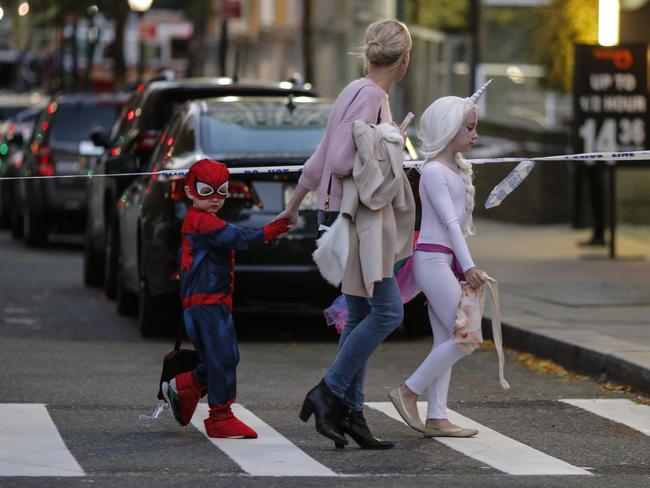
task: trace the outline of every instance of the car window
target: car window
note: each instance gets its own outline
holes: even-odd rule
[[[174,152],[174,156],[182,156],[194,151],[196,146],[195,141],[195,119],[193,115],[190,115],[185,121],[178,133],[177,137],[175,137]]]
[[[122,109],[115,123],[112,128],[111,135],[111,140],[117,140],[121,135],[122,139],[121,141],[117,141],[119,146],[121,147],[124,141],[124,137],[128,132],[137,122],[137,117],[141,114],[137,111],[141,104],[142,96],[140,93],[135,93],[129,100]]]
[[[102,127],[105,131],[109,131],[117,117],[119,108],[117,105],[105,104],[71,103],[59,104],[57,109],[52,118],[50,140],[70,142],[77,142],[90,139],[90,133],[95,127]]]
[[[128,111],[133,111],[137,108],[140,103],[141,94],[137,94],[130,97],[128,102],[125,103],[115,123],[111,132],[111,139],[115,139],[119,133],[125,134],[127,130],[128,126],[132,125],[133,121],[132,117],[129,121]]]
[[[143,110],[142,119],[140,123],[143,130],[162,130],[168,121],[187,100],[199,98],[199,94],[190,92],[174,93],[168,93],[162,92],[156,95],[151,97],[144,103]]]
[[[179,129],[182,119],[181,114],[176,114],[163,133],[154,151],[151,161],[152,162],[149,171],[151,171],[155,168],[161,169],[165,167],[168,160],[172,153],[171,147],[174,142],[175,136]]]
[[[319,102],[307,103],[293,103],[289,104],[285,101],[270,101],[248,101],[211,104],[205,114],[201,117],[200,142],[203,151],[218,159],[222,158],[227,159],[265,157],[303,157],[311,155],[316,150],[326,126],[331,104]]]

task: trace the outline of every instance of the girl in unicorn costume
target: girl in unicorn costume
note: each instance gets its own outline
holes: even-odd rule
[[[418,135],[423,142],[421,151],[425,159],[421,172],[419,188],[422,207],[421,229],[413,257],[410,273],[418,289],[426,294],[428,311],[434,338],[433,349],[405,383],[391,390],[389,397],[407,424],[427,437],[438,436],[469,437],[476,435],[479,431],[455,425],[448,420],[446,404],[452,365],[473,350],[460,343],[454,336],[457,314],[463,293],[460,281],[465,281],[473,288],[479,289],[486,280],[486,274],[475,265],[464,237],[474,233],[473,214],[475,190],[472,181],[472,167],[463,157],[461,153],[470,149],[478,137],[477,130],[477,103],[490,80],[470,98],[447,96],[436,100],[426,109],[421,118]],[[416,401],[428,388],[428,404],[426,425],[420,420]]]

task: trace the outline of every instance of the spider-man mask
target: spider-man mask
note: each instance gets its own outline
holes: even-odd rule
[[[193,196],[201,200],[206,200],[214,198],[218,198],[225,199],[228,195],[228,184],[229,172],[227,166],[222,163],[213,160],[203,159],[193,164],[188,173],[186,179],[186,183]]]

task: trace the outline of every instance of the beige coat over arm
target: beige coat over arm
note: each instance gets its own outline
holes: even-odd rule
[[[341,207],[341,215],[351,220],[349,255],[342,283],[342,293],[358,296],[372,297],[375,283],[393,275],[393,268],[396,262],[411,255],[413,251],[413,235],[415,220],[415,202],[409,182],[403,168],[403,139],[397,128],[389,124],[372,125],[360,120],[353,123],[353,134],[357,149],[352,175],[344,180]]]

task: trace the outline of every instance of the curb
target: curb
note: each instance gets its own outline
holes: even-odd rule
[[[551,336],[502,322],[502,333],[504,346],[521,351],[531,353],[543,358],[551,360],[573,372],[589,376],[599,381],[612,380],[622,384],[631,386],[645,393],[650,393],[650,369],[607,353],[570,343]],[[483,318],[482,327],[484,337],[492,340],[491,322],[490,318]]]

